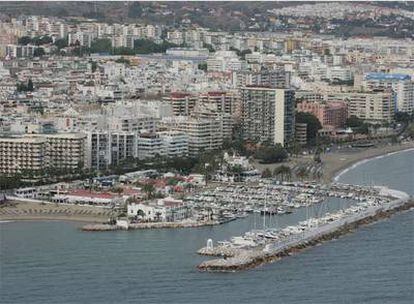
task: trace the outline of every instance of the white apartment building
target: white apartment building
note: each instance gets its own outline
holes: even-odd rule
[[[33,45],[28,44],[30,45],[7,45],[6,48],[6,55],[10,57],[11,58],[16,58],[33,57],[34,55],[34,51],[40,47]]]
[[[211,103],[213,104],[198,104],[190,117],[203,119],[214,120],[216,124],[220,126],[221,137],[225,140],[231,139],[234,122],[235,121],[231,114],[223,112],[217,111],[217,104]]]
[[[155,132],[156,128],[156,119],[145,115],[140,115],[134,116],[130,115],[126,116],[113,116],[107,115],[107,127],[111,130],[119,132],[136,132],[151,133]]]
[[[189,153],[191,155],[196,155],[202,152],[207,151],[217,150],[221,148],[223,144],[223,140],[222,127],[220,121],[216,119],[189,117],[181,126],[181,130],[187,133],[188,137]]]
[[[86,155],[86,167],[101,170],[106,169],[110,165],[116,165],[123,160],[137,157],[137,142],[136,133],[130,132],[93,131],[87,132]]]
[[[233,87],[240,88],[247,86],[262,86],[272,88],[289,88],[291,84],[291,73],[280,67],[272,69],[264,68],[259,71],[239,71],[233,72],[232,79]]]
[[[242,89],[242,125],[244,138],[252,140],[256,142],[268,142],[274,144],[280,144],[283,146],[289,143],[294,138],[295,126],[295,117],[294,112],[295,100],[294,98],[295,94],[294,90],[274,89],[259,87],[246,87]]]
[[[364,75],[363,83],[363,87],[370,90],[375,89],[392,89],[396,94],[396,111],[405,112],[410,113],[410,114],[414,112],[414,83],[410,76],[405,74],[397,74],[375,73],[369,73]]]
[[[163,144],[163,148],[166,156],[171,158],[178,157],[187,157],[189,152],[188,147],[188,135],[183,132],[175,131],[163,131],[157,133],[161,139]]]
[[[331,81],[339,80],[342,81],[349,81],[353,79],[353,74],[351,70],[349,68],[337,66],[333,66],[335,67],[329,67],[327,70],[327,78]]]
[[[157,134],[154,133],[150,134],[140,134],[137,139],[137,157],[141,160],[154,158],[158,156],[166,156],[166,151],[164,148],[163,139]]]
[[[217,51],[216,53],[206,60],[207,64],[207,69],[208,71],[219,72],[223,72],[235,70],[240,70],[242,65],[241,64],[240,60],[237,56],[233,51]]]
[[[230,114],[235,118],[239,115],[240,107],[240,97],[234,93],[230,92],[218,91],[211,91],[206,93],[198,95],[198,103],[204,105],[210,105],[214,107],[218,112]]]
[[[396,103],[395,93],[390,90],[386,91],[380,90],[375,90],[367,92],[358,92],[336,93],[332,93],[326,96],[328,101],[343,101],[347,103],[348,107],[348,117],[355,116],[369,122],[375,123],[392,122],[394,118]]]

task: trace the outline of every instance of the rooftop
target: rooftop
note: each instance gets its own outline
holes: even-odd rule
[[[388,79],[393,80],[411,80],[411,76],[406,74],[397,74],[379,73],[367,73],[364,78],[367,80],[384,80]]]

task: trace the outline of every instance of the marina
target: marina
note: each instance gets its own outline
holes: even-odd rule
[[[232,183],[225,185],[220,185],[211,189],[197,193],[186,198],[186,200],[190,201],[199,214],[210,212],[213,217],[239,217],[249,213],[259,213],[262,215],[280,215],[292,213],[295,209],[309,206],[325,202],[327,198],[338,198],[352,200],[362,200],[364,196],[374,194],[370,188],[350,185],[336,184],[318,184],[314,182],[280,182],[273,180],[267,180],[263,179],[258,183],[254,184],[240,183]]]
[[[361,202],[376,195],[375,190],[368,187],[362,187],[350,185],[336,184],[323,185],[315,183],[293,182],[287,182],[279,183],[272,180],[263,180],[258,184],[238,183],[230,183],[219,186],[213,186],[207,190],[196,192],[187,196],[182,200],[188,209],[189,217],[181,220],[169,221],[155,221],[139,222],[126,218],[120,218],[112,223],[86,225],[82,227],[82,231],[105,231],[165,228],[190,228],[223,224],[250,216],[254,218],[254,229],[258,228],[263,224],[262,228],[277,224],[278,216],[290,215],[300,208],[305,208],[307,212],[312,206],[317,206],[311,213],[321,214],[326,211],[332,199],[339,201],[344,205],[348,205],[349,201]],[[262,234],[266,238],[273,238],[273,232],[269,230]],[[235,238],[241,243],[247,241]]]
[[[392,190],[384,187],[372,187],[367,193],[377,192],[375,196],[357,197],[359,202],[352,206],[332,214],[328,213],[318,218],[310,218],[293,226],[289,226],[283,229],[265,229],[246,232],[244,236],[232,237],[230,241],[222,241],[215,247],[211,238],[207,242],[207,246],[198,250],[198,255],[217,256],[221,258],[201,262],[197,267],[201,271],[208,271],[229,272],[247,269],[276,260],[291,253],[336,237],[360,226],[374,221],[400,210],[405,210],[414,206],[409,195],[401,191]]]

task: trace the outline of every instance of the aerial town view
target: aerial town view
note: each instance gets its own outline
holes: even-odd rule
[[[326,303],[409,304],[414,300],[414,1],[0,1],[0,304],[139,303]]]

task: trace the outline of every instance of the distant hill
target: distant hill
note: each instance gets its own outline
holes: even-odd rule
[[[182,2],[115,2],[107,1],[93,2],[89,1],[71,2],[58,1],[54,2],[43,1],[29,2],[0,2],[0,19],[15,17],[22,14],[64,17],[82,17],[112,23],[158,23],[173,26],[183,23],[197,25],[215,30],[236,31],[249,28],[259,30],[268,29],[269,15],[268,10],[314,2],[289,2],[285,1],[279,2],[230,2],[226,1],[218,2],[204,1]],[[338,30],[340,36],[344,33],[351,36],[364,34],[369,35],[378,34],[388,36],[406,37],[409,33],[402,31],[395,32],[370,19],[362,29],[353,24],[343,24]],[[414,1],[363,2],[386,7],[400,8],[410,11],[414,11]],[[405,24],[400,28],[410,28],[411,24]],[[368,27],[373,27],[369,30],[363,30]]]
[[[108,22],[158,22],[171,25],[185,18],[202,26],[226,30],[238,28],[241,21],[246,22],[250,18],[256,14],[263,14],[269,9],[301,4],[301,2],[199,2],[112,2],[108,1],[94,2],[87,1],[73,2],[64,2],[60,1],[54,2],[41,1],[29,2],[0,2],[0,12],[3,16],[14,17],[22,14],[64,17],[79,17],[94,18]]]

